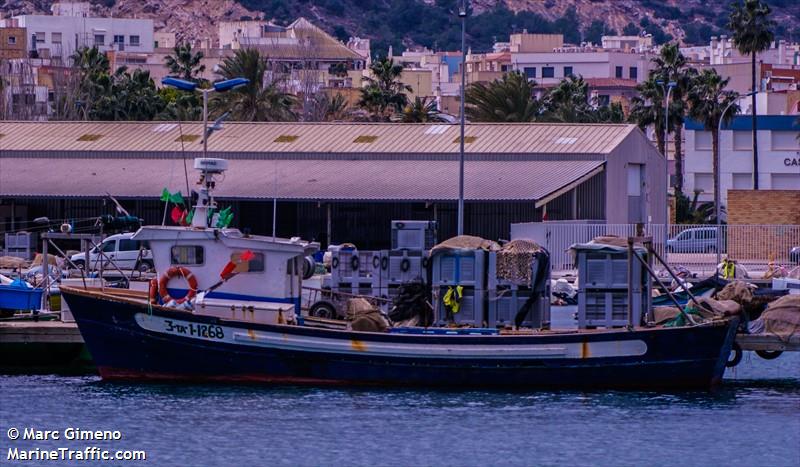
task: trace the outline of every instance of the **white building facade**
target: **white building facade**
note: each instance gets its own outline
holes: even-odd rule
[[[37,55],[44,58],[66,58],[80,48],[97,46],[100,51],[105,52],[114,50],[144,53],[152,53],[154,49],[154,25],[152,19],[100,18],[89,16],[88,4],[63,4],[55,3],[52,9],[54,15],[24,15],[12,17],[19,26],[27,29],[29,51],[36,51]],[[64,5],[72,6],[64,9]]]
[[[611,51],[566,47],[552,52],[516,53],[512,51],[512,68],[521,72],[530,80],[534,80],[543,85],[556,84],[563,79],[570,76],[581,76],[585,78],[611,78],[631,80],[638,82],[645,81],[652,66],[650,53]]]
[[[766,115],[758,117],[759,173],[758,172],[759,189],[800,190],[800,125],[797,115]],[[723,128],[720,137],[720,194],[723,205],[727,204],[727,189],[753,189],[753,172],[751,116],[747,115],[736,116],[731,125]],[[684,190],[688,195],[697,190],[701,191],[700,200],[713,201],[712,149],[712,134],[696,122],[688,121],[685,125],[685,169]],[[787,209],[800,209],[800,207],[787,207]]]

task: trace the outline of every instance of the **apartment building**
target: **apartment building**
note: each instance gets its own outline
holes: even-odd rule
[[[25,57],[27,54],[26,32],[25,28],[14,26],[10,26],[8,27],[0,27],[0,59],[17,59]]]
[[[800,124],[797,115],[759,115],[758,120],[759,168],[758,178],[760,189],[800,190]],[[735,117],[731,125],[723,129],[720,136],[720,186],[722,203],[727,205],[727,190],[732,189],[753,189],[753,181],[751,115],[740,115]],[[702,192],[700,199],[706,201],[713,200],[712,151],[712,134],[697,122],[687,121],[685,128],[686,143],[685,148],[685,192],[690,193],[697,189]]]
[[[13,17],[9,20],[0,20],[0,27],[6,22],[14,21],[18,27],[26,28],[28,52],[35,57],[50,58],[66,58],[79,48],[96,46],[102,51],[130,51],[142,53],[151,53],[154,48],[154,28],[153,21],[149,19],[103,18],[92,17],[89,2],[78,3],[56,3],[51,6],[52,15],[22,15]]]

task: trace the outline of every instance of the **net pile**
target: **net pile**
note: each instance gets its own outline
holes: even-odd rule
[[[509,242],[503,246],[497,254],[497,277],[511,282],[517,284],[531,284],[533,280],[533,265],[539,255],[542,251],[541,247],[534,241],[523,239],[517,239]]]

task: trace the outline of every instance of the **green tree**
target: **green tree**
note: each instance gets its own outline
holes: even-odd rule
[[[767,50],[774,39],[773,29],[777,25],[769,17],[771,11],[768,5],[758,0],[743,0],[743,3],[734,3],[727,28],[732,32],[732,39],[740,53],[751,55],[751,69],[752,91],[756,93],[758,89],[756,79],[756,55],[760,52]],[[754,189],[759,190],[758,178],[758,154],[757,131],[757,103],[756,94],[752,95],[752,129],[753,151],[753,171]]]
[[[629,115],[629,121],[636,124],[643,130],[650,126],[655,128],[656,143],[658,149],[662,154],[666,154],[665,149],[664,133],[660,129],[664,128],[665,109],[663,104],[664,100],[664,88],[656,82],[659,80],[652,72],[646,80],[636,86],[637,95],[632,98]]]
[[[94,97],[95,101],[88,113],[89,120],[114,121],[151,121],[164,109],[164,102],[147,70],[137,69],[130,74],[126,67],[120,67],[114,74],[110,75],[104,73],[97,76],[92,85],[95,91]]]
[[[107,92],[110,83],[110,65],[107,57],[96,47],[84,47],[75,51],[71,57],[72,67],[75,73],[76,85],[74,92],[75,107],[79,119],[88,120],[103,93]]]
[[[372,63],[370,67],[371,75],[364,78],[367,85],[362,88],[358,105],[368,111],[375,117],[382,119],[388,119],[391,114],[401,111],[409,101],[405,92],[410,92],[413,88],[402,83],[400,79],[403,71],[403,65],[394,62],[392,58],[383,58]]]
[[[216,94],[210,102],[210,106],[215,113],[230,112],[231,120],[248,121],[297,121],[297,115],[295,111],[297,105],[297,99],[294,95],[284,92],[277,82],[266,83],[267,62],[257,49],[238,49],[232,57],[225,58],[219,67],[218,73],[224,80],[239,77],[249,79],[249,84],[225,93]]]
[[[475,122],[528,122],[535,121],[540,114],[543,105],[535,96],[534,92],[535,82],[528,80],[520,71],[513,71],[489,83],[474,83],[469,85],[465,92],[465,111],[466,117]]]
[[[336,93],[333,97],[324,92],[321,92],[314,97],[311,118],[312,121],[345,121],[351,119],[350,110],[346,98],[340,93]]]
[[[203,52],[194,52],[191,45],[187,42],[184,43],[176,44],[173,49],[173,53],[165,57],[164,61],[171,75],[188,81],[199,82],[202,74],[205,70],[205,65],[201,64],[204,56]]]
[[[719,186],[719,169],[718,165],[719,155],[719,139],[718,128],[724,110],[730,105],[729,111],[725,114],[724,123],[729,123],[740,109],[735,103],[738,97],[737,92],[725,90],[730,79],[724,79],[713,69],[705,69],[694,78],[688,92],[687,100],[689,105],[689,116],[703,125],[706,131],[710,131],[712,138],[712,169],[715,188]]]
[[[414,101],[409,103],[398,113],[393,116],[391,120],[406,123],[417,123],[440,122],[445,121],[438,110],[436,101],[431,99],[425,98],[415,97]]]
[[[545,99],[545,105],[546,109],[545,118],[549,121],[569,123],[588,123],[594,121],[593,109],[589,101],[589,94],[588,85],[585,81],[582,76],[570,76],[561,80],[557,86],[550,90]]]

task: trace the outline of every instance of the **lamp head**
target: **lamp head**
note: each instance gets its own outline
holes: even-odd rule
[[[232,90],[239,87],[244,86],[250,83],[250,80],[245,78],[234,78],[230,79],[213,83],[213,87],[216,92],[224,92]]]
[[[166,86],[172,87],[180,90],[187,91],[193,91],[197,88],[197,84],[193,82],[177,78],[171,77],[166,77],[162,79],[162,84]]]

